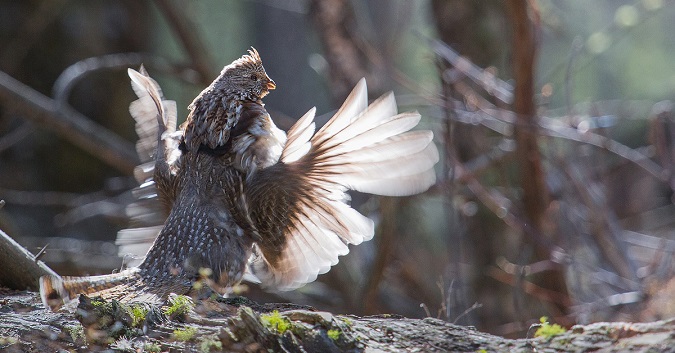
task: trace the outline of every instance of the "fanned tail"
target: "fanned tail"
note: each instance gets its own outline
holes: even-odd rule
[[[101,296],[105,298],[122,298],[117,294],[124,294],[128,285],[139,280],[138,269],[134,268],[117,273],[97,276],[71,277],[63,277],[51,275],[43,276],[39,279],[40,289],[40,295],[44,305],[54,311],[68,304],[80,294],[92,296]]]

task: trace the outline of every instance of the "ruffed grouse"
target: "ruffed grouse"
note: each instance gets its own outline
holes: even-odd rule
[[[257,51],[252,51],[225,67],[213,83],[199,94],[191,104],[186,122],[177,131],[175,102],[164,100],[158,84],[145,73],[129,69],[133,89],[139,97],[129,108],[137,123],[139,155],[149,162],[137,168],[136,178],[143,184],[137,191],[140,201],[156,207],[162,226],[122,231],[118,238],[122,252],[147,242],[152,244],[139,266],[108,275],[80,277],[44,277],[40,279],[41,296],[46,305],[55,310],[81,293],[133,302],[162,300],[170,293],[184,294],[190,292],[195,282],[205,283],[218,292],[225,293],[244,278],[261,283],[264,288],[290,290],[312,281],[338,262],[338,256],[348,254],[348,244],[358,244],[373,237],[374,223],[348,205],[350,189],[379,195],[400,196],[422,192],[435,182],[434,164],[438,161],[438,152],[432,141],[432,131],[410,131],[421,120],[417,112],[398,114],[392,92],[368,105],[365,79],[359,82],[336,114],[315,134],[314,107],[296,122],[287,134],[276,127],[261,100],[276,85],[267,75]]]

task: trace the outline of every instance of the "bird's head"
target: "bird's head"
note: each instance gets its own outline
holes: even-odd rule
[[[267,75],[259,55],[255,48],[251,48],[248,53],[224,67],[219,76],[197,96],[189,107],[190,113],[184,125],[185,131],[184,141],[186,149],[195,151],[203,145],[212,150],[227,151],[227,145],[231,140],[232,130],[245,130],[250,122],[246,120],[246,124],[239,124],[245,113],[242,108],[244,104],[254,103],[259,109],[263,109],[261,99],[277,86],[274,81]]]
[[[272,90],[276,88],[276,84],[267,74],[263,66],[260,56],[255,48],[251,48],[248,52],[249,54],[241,57],[223,68],[219,77],[214,82],[211,88],[216,92],[221,92],[225,94],[229,94],[240,95],[242,100],[256,100],[264,97]]]

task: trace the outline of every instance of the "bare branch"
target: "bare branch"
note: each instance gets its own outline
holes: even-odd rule
[[[27,289],[38,290],[38,280],[41,275],[50,275],[59,276],[41,261],[37,261],[34,255],[29,252],[0,229],[0,286],[21,290]]]
[[[133,144],[123,139],[114,133],[97,124],[82,114],[69,107],[64,107],[59,111],[57,101],[47,97],[18,81],[4,72],[0,71],[0,101],[3,105],[11,107],[21,112],[22,117],[33,122],[38,126],[50,129],[60,136],[110,165],[127,174],[131,175],[135,166],[139,163]]]
[[[140,66],[147,58],[138,53],[117,53],[96,57],[92,57],[79,61],[63,70],[55,82],[52,91],[53,98],[61,104],[65,105],[72,89],[77,82],[88,73],[98,70],[106,69],[136,67]]]
[[[432,49],[437,55],[447,61],[455,69],[463,75],[467,77],[482,88],[488,93],[506,104],[511,104],[513,100],[513,86],[498,78],[493,74],[475,65],[468,59],[462,56],[446,44],[438,40],[432,39],[428,39]],[[450,83],[454,83],[459,77],[450,78],[444,75],[443,79]]]
[[[31,133],[34,129],[34,126],[28,122],[23,122],[20,126],[0,138],[0,153],[18,143]]]

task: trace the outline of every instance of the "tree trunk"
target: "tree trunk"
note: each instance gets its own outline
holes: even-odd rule
[[[543,168],[538,142],[538,118],[536,114],[534,85],[535,75],[537,46],[536,39],[539,23],[537,9],[530,7],[534,2],[526,0],[509,0],[507,3],[510,14],[513,31],[512,57],[513,75],[515,79],[514,96],[512,108],[517,117],[514,132],[516,143],[516,155],[520,171],[521,185],[523,192],[522,200],[525,216],[537,236],[547,238],[531,243],[534,249],[535,261],[549,260],[551,256],[553,236],[545,231],[547,222],[547,211],[549,203],[549,194],[545,179],[545,172]],[[538,278],[537,283],[546,289],[565,294],[568,292],[562,267],[548,272]],[[568,308],[562,303],[556,303],[557,315],[568,313]]]

